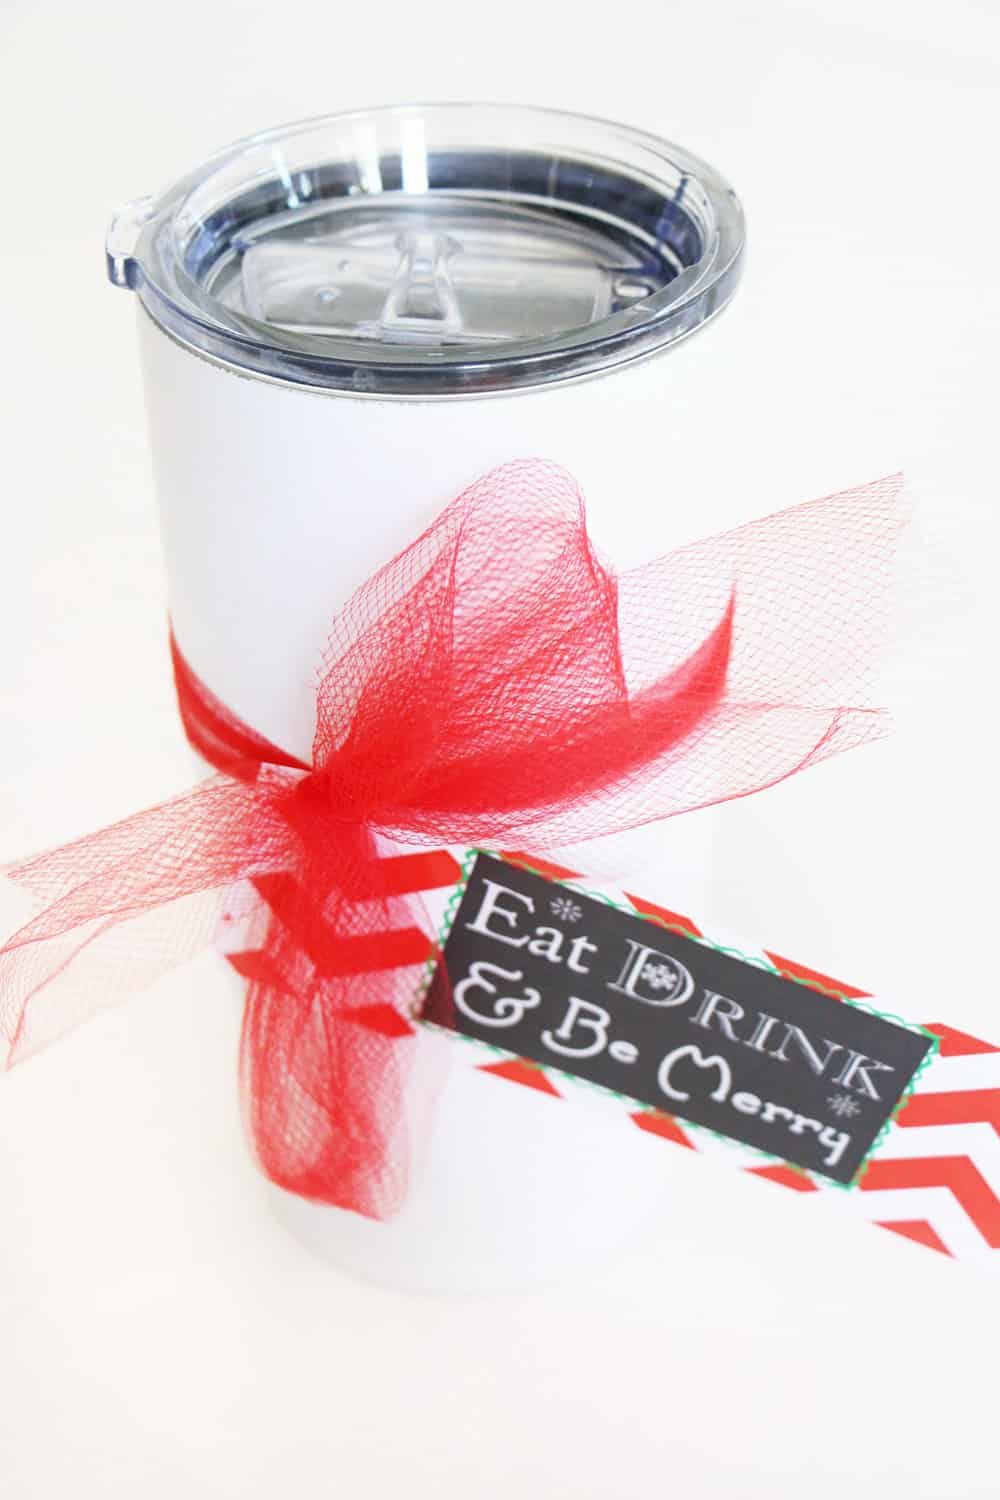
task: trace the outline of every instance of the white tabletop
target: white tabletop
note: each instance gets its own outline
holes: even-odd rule
[[[102,239],[110,211],[253,128],[330,109],[402,98],[506,97],[618,117],[679,140],[724,169],[748,205],[752,256],[732,317],[748,389],[770,414],[746,449],[748,471],[775,465],[775,505],[792,502],[783,455],[807,448],[828,489],[876,476],[860,466],[877,445],[908,471],[940,573],[941,626],[923,637],[922,667],[895,740],[730,808],[710,920],[885,995],[916,1020],[939,1019],[1000,1041],[1000,999],[989,955],[995,926],[996,360],[1000,226],[994,167],[1000,34],[988,3],[848,0],[823,9],[800,0],[610,9],[452,3],[352,9],[302,0],[183,0],[156,8],[7,3],[2,20],[4,142],[5,545],[0,552],[0,859],[43,847],[124,815],[189,784],[193,766],[175,717],[164,646],[164,592],[129,301],[102,280]],[[314,1262],[269,1218],[240,1136],[234,1075],[239,999],[211,953],[0,1081],[0,1490],[11,1499],[253,1500],[302,1494],[608,1500],[633,1494],[954,1500],[995,1494],[1000,1280],[855,1222],[852,1217],[681,1152],[669,1214],[625,1259],[547,1291],[480,1301],[407,1298],[348,1281]],[[1000,1142],[984,1131],[982,1166],[1000,1192]]]

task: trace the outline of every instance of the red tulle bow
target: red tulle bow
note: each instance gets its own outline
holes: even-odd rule
[[[188,738],[220,773],[186,794],[77,842],[13,866],[7,874],[47,904],[0,951],[0,1028],[13,1062],[205,943],[218,913],[204,893],[225,893],[225,917],[246,939],[228,958],[248,981],[241,1060],[248,1125],[259,1164],[274,1182],[305,1197],[382,1218],[400,1202],[405,1186],[404,1096],[414,1000],[437,952],[416,892],[455,881],[459,868],[441,845],[552,849],[753,792],[883,732],[882,715],[867,704],[874,651],[884,622],[894,542],[902,525],[898,477],[804,505],[668,555],[617,578],[589,542],[580,492],[564,470],[529,460],[501,467],[458,496],[427,531],[362,586],[335,620],[318,683],[312,765],[300,762],[240,723],[194,675],[174,645],[176,682]]]

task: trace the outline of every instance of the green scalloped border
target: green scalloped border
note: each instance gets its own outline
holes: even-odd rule
[[[916,1090],[917,1081],[932,1065],[940,1050],[940,1039],[926,1027],[894,1013],[881,1010],[863,1000],[789,974],[783,974],[765,958],[693,933],[684,927],[641,912],[589,887],[584,876],[558,878],[532,865],[528,859],[512,859],[488,848],[469,847],[461,863],[461,876],[450,894],[437,935],[438,948],[444,948],[476,859],[482,855],[522,868],[554,885],[563,886],[612,908],[760,969],[927,1037],[932,1043],[871,1144],[850,1183],[841,1183],[817,1173],[823,1186],[848,1191],[856,1190],[895,1120]],[[753,1153],[766,1161],[783,1165],[813,1181],[813,1177],[803,1167],[709,1127],[684,1120],[685,1128],[703,1133]],[[652,1113],[662,1112],[628,1095],[549,1063],[537,1065],[574,1083]],[[424,1025],[486,1048],[500,1057],[516,1057],[520,1055],[486,1041],[421,1020]],[[411,1013],[420,1021],[419,1011],[437,967],[437,958],[430,958],[425,967]]]

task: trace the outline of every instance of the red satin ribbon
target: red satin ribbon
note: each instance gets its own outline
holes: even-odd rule
[[[579,491],[565,472],[542,462],[508,464],[461,494],[429,529],[363,586],[335,620],[319,680],[312,765],[289,755],[240,722],[196,676],[172,641],[178,697],[187,737],[220,774],[182,797],[8,871],[48,905],[0,950],[0,1025],[15,1060],[106,1002],[109,971],[99,959],[123,923],[142,934],[162,914],[179,957],[198,943],[175,917],[203,892],[230,890],[226,916],[250,936],[228,959],[248,983],[241,1056],[247,1122],[258,1161],[271,1180],[303,1196],[381,1218],[400,1202],[406,1183],[405,1097],[415,995],[438,952],[418,892],[455,883],[460,869],[441,844],[553,848],[754,791],[883,732],[881,716],[865,701],[872,655],[883,620],[893,545],[901,525],[898,478],[817,501],[685,549],[617,578],[591,547]],[[89,971],[105,979],[99,1000],[72,982]]]

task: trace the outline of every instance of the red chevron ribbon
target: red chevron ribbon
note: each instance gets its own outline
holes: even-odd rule
[[[499,469],[459,496],[427,531],[369,580],[336,617],[320,670],[311,763],[290,755],[243,723],[199,680],[173,642],[177,690],[187,736],[219,774],[185,795],[8,872],[47,905],[0,950],[0,1025],[13,1059],[24,1056],[134,983],[204,941],[201,897],[227,891],[225,917],[244,940],[229,961],[248,982],[241,1063],[247,1117],[257,1158],[272,1180],[303,1196],[381,1217],[399,1203],[405,1184],[403,1105],[416,981],[438,951],[418,893],[455,882],[459,869],[441,846],[516,842],[539,852],[750,793],[882,733],[881,715],[868,704],[868,679],[901,519],[898,478],[830,497],[690,546],[617,578],[590,544],[578,487],[563,471],[539,461]]]
[[[895,1118],[895,1126],[915,1132],[916,1155],[898,1157],[892,1137],[877,1149],[856,1186],[861,1193],[878,1193],[879,1213],[890,1217],[871,1217],[876,1225],[947,1256],[955,1253],[947,1242],[949,1206],[957,1205],[986,1250],[1000,1250],[1000,1192],[997,1187],[997,1153],[985,1145],[980,1166],[972,1153],[983,1146],[983,1138],[962,1133],[961,1126],[985,1126],[1000,1138],[1000,1046],[937,1022],[923,1026],[938,1038],[937,1056]],[[737,1147],[737,1159],[748,1174],[802,1194],[840,1194],[843,1190],[813,1177],[802,1168],[779,1161],[745,1163]],[[704,1137],[663,1110],[626,1105],[628,1119],[643,1132],[697,1152]],[[870,992],[768,950],[761,950],[777,972],[835,998],[869,998]],[[478,1064],[480,1071],[561,1098],[560,1089],[543,1066],[517,1057],[501,1063]],[[957,1058],[990,1061],[982,1071],[989,1080],[985,1086],[938,1088],[941,1062]],[[680,933],[701,938],[702,930],[690,917],[622,892],[639,916]],[[587,878],[569,867],[547,863],[528,853],[503,851],[504,859],[585,888]],[[942,1233],[929,1219],[908,1217],[907,1210],[887,1208],[894,1193],[902,1193],[908,1205],[917,1192],[933,1217],[942,1209]],[[942,1154],[942,1138],[953,1142],[949,1154]],[[939,1127],[956,1127],[942,1137]],[[929,1139],[919,1132],[931,1129]]]
[[[945,1156],[875,1160],[871,1162],[860,1184],[863,1191],[897,1190],[915,1188],[943,1188],[951,1192],[976,1226],[991,1249],[1000,1249],[1000,1201],[979,1170],[967,1155]]]

